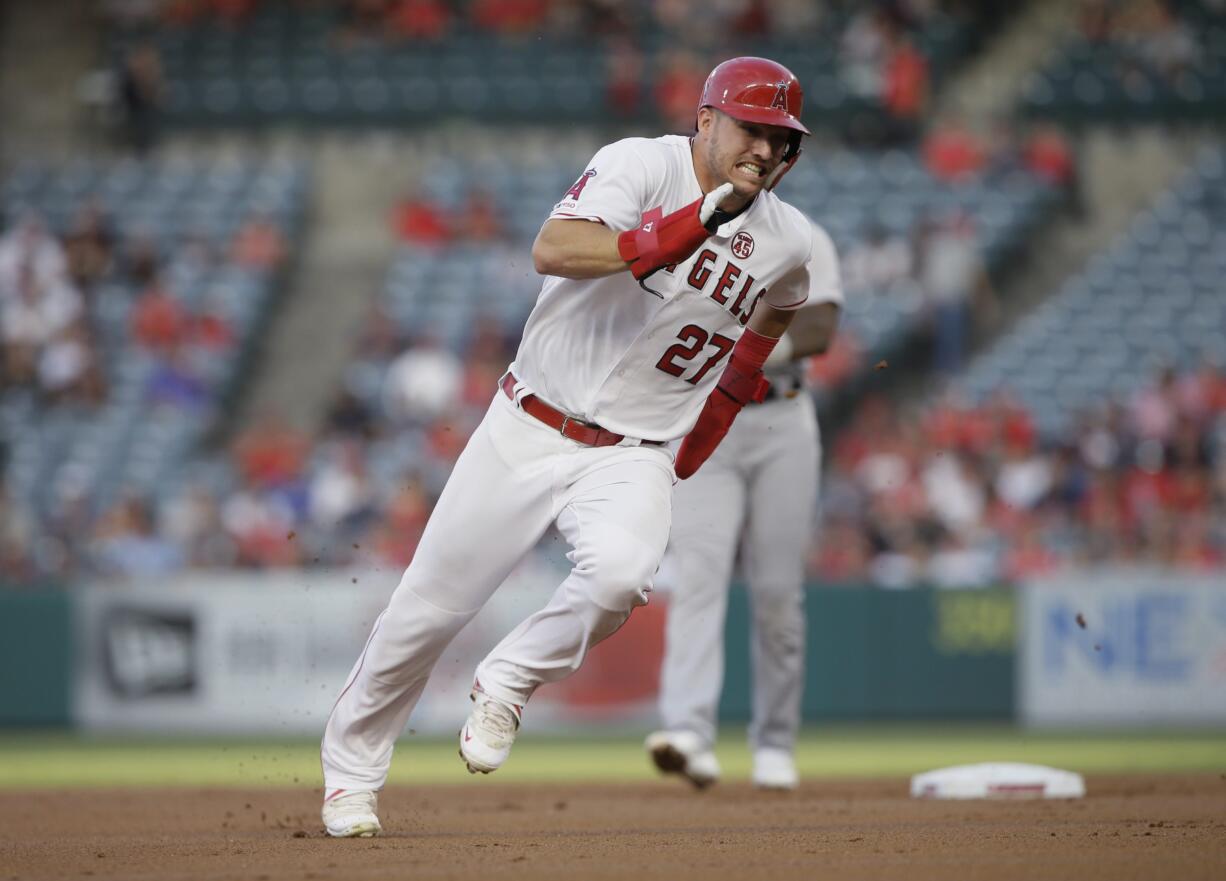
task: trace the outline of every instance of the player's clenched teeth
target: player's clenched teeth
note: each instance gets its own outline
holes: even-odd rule
[[[757,177],[763,177],[765,174],[765,168],[755,163],[747,162],[741,162],[736,165],[737,169],[753,175]]]

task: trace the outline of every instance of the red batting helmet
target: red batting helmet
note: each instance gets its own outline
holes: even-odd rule
[[[713,107],[741,121],[785,127],[803,135],[811,134],[800,121],[803,101],[803,91],[797,78],[785,67],[768,59],[757,57],[739,57],[724,62],[713,69],[706,81],[698,107]]]

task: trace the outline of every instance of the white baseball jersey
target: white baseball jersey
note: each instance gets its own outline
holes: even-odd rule
[[[511,369],[528,390],[574,416],[631,437],[660,441],[678,438],[689,432],[719,377],[727,357],[760,299],[779,309],[795,309],[805,302],[810,290],[808,266],[814,239],[808,218],[770,193],[762,192],[744,212],[720,227],[690,259],[645,280],[656,295],[643,290],[628,271],[586,281],[547,276]],[[616,231],[634,229],[648,211],[658,208],[668,215],[703,196],[694,170],[689,138],[667,135],[658,139],[628,138],[600,149],[582,176],[554,208],[549,219],[578,219],[599,222]]]

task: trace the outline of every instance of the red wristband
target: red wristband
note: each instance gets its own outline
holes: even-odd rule
[[[772,351],[779,342],[779,338],[768,337],[746,328],[734,347],[731,357],[754,369],[761,369]]]

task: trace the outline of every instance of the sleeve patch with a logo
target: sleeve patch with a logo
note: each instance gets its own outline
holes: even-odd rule
[[[560,202],[555,206],[554,210],[576,207],[578,201],[588,183],[597,173],[594,168],[589,168],[581,175],[565,194]]]

